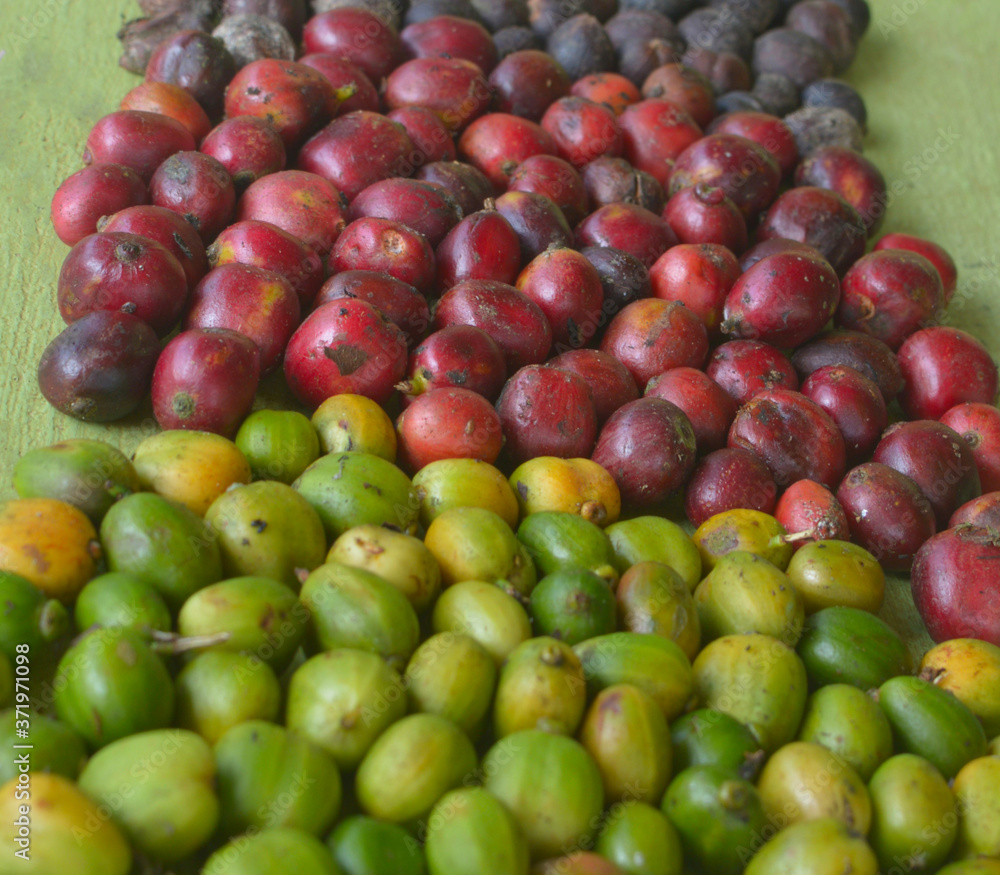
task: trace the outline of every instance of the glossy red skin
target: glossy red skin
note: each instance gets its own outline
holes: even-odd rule
[[[489,77],[489,82],[496,95],[496,108],[500,111],[539,121],[552,102],[569,95],[571,83],[570,78],[560,64],[547,53],[530,49],[512,53],[499,62]]]
[[[935,514],[938,530],[946,529],[949,518],[959,507],[982,493],[978,470],[970,447],[962,437],[947,425],[928,420],[895,423],[885,431],[873,454],[873,461],[886,465],[910,477],[919,487],[930,503]]]
[[[194,150],[196,146],[194,138],[186,128],[174,119],[155,113],[128,110],[111,113],[96,121],[87,138],[83,159],[85,164],[119,164],[133,169],[144,182],[148,183],[154,172],[169,156],[177,152]]]
[[[561,458],[577,458],[589,456],[597,437],[597,417],[589,387],[583,378],[571,372],[542,365],[529,365],[518,370],[509,378],[496,404],[506,441],[506,454],[514,466],[539,456],[555,456]]]
[[[68,326],[43,350],[37,373],[39,387],[46,400],[64,414],[87,421],[104,422],[118,419],[131,413],[147,397],[154,366],[160,354],[160,343],[153,329],[137,317],[118,311],[93,311]]]
[[[321,305],[305,319],[290,339],[285,352],[284,373],[289,387],[297,398],[308,407],[315,408],[331,395],[342,393],[360,394],[381,404],[387,401],[406,371],[407,351],[405,338],[400,329],[369,304],[361,300],[345,298]]]
[[[329,265],[331,273],[349,270],[366,270],[386,273],[411,285],[426,294],[433,289],[435,281],[435,252],[423,235],[398,222],[379,218],[363,218],[350,223],[339,236],[330,254]]]
[[[836,192],[804,185],[787,191],[775,200],[757,231],[757,241],[764,241],[776,237],[795,240],[815,246],[841,277],[864,253],[868,233],[857,211]]]
[[[407,52],[394,28],[382,18],[363,8],[341,7],[314,16],[307,22],[303,30],[303,46],[305,53],[329,53],[352,62],[376,85],[407,57]]]
[[[649,269],[666,250],[678,243],[676,236],[666,223],[657,215],[643,208],[630,204],[610,204],[596,210],[576,227],[577,248],[600,246],[616,248],[634,255]]]
[[[996,400],[998,388],[997,364],[983,344],[967,332],[944,326],[934,326],[914,332],[899,347],[898,358],[905,384],[900,397],[901,406],[910,418],[938,419],[957,404],[968,402],[991,404]]]
[[[356,110],[379,111],[380,103],[377,89],[367,75],[355,64],[343,57],[325,52],[319,52],[305,55],[298,62],[316,70],[329,80],[336,90],[354,87],[354,94],[338,104],[336,115],[342,115]]]
[[[517,235],[503,216],[496,209],[485,209],[464,217],[444,238],[436,250],[438,288],[444,291],[466,280],[492,280],[513,285],[521,264],[520,244]]]
[[[1000,490],[986,493],[966,503],[956,510],[949,520],[947,528],[953,528],[964,524],[1000,530]]]
[[[908,571],[920,546],[936,532],[934,512],[918,485],[909,477],[885,465],[869,462],[856,467],[848,473],[836,491],[836,497],[847,517],[853,540],[872,554],[887,571]]]
[[[437,247],[448,233],[462,218],[462,212],[457,202],[447,191],[436,185],[418,180],[401,178],[391,178],[374,183],[362,191],[352,202],[347,212],[347,219],[351,222],[361,218],[374,217],[387,219],[401,223],[424,235],[433,247]]]
[[[626,107],[642,100],[639,89],[627,78],[617,73],[605,72],[591,74],[580,79],[572,84],[570,91],[574,96],[585,98],[605,106],[617,115],[621,114]]]
[[[158,113],[174,118],[190,131],[198,143],[208,134],[212,126],[208,115],[195,98],[180,86],[165,82],[144,81],[126,94],[122,99],[119,108],[123,110],[134,110]]]
[[[154,241],[131,234],[117,232],[89,235],[72,248],[61,266],[57,294],[60,313],[68,324],[95,310],[122,310],[147,322],[162,338],[176,325],[187,296],[187,278],[181,265],[167,249]]]
[[[279,134],[287,150],[292,151],[336,115],[339,103],[334,87],[328,78],[314,68],[296,62],[266,58],[252,62],[241,69],[233,79],[226,91],[225,104],[226,117],[232,118],[246,115],[268,119]]]
[[[391,120],[403,126],[414,145],[418,160],[413,161],[416,166],[422,166],[427,163],[442,161],[454,161],[457,156],[457,150],[448,129],[438,116],[429,110],[419,106],[407,106],[390,111],[386,116]]]
[[[845,147],[830,146],[814,150],[799,165],[795,172],[795,185],[800,186],[814,186],[834,191],[843,197],[858,213],[869,235],[876,233],[884,217],[887,204],[887,190],[885,178],[879,169],[869,160],[856,151]]]
[[[946,303],[950,302],[954,294],[957,283],[957,268],[953,259],[943,247],[931,241],[911,235],[899,233],[891,233],[880,238],[873,247],[873,251],[880,251],[886,249],[900,249],[910,251],[923,256],[933,263],[942,280]]]
[[[680,244],[665,251],[650,269],[652,295],[663,300],[679,301],[700,318],[714,339],[721,337],[720,327],[722,323],[724,305],[730,290],[740,277],[739,263],[734,254],[723,246],[712,244]]]
[[[703,368],[709,351],[708,334],[703,322],[687,308],[676,302],[647,298],[628,304],[611,322],[601,341],[600,349],[618,358],[629,370],[641,391],[654,376],[676,367]]]
[[[412,397],[434,389],[445,388],[462,388],[478,393],[491,402],[496,400],[508,376],[503,351],[485,331],[472,325],[454,324],[429,334],[410,354],[406,379],[399,387],[401,391]]]
[[[939,273],[928,260],[916,254],[896,249],[870,253],[857,261],[843,278],[841,303],[837,315],[837,326],[864,332],[880,339],[894,350],[898,350],[905,339],[924,325],[936,319],[944,308],[944,295]]]
[[[514,231],[519,241],[521,265],[526,264],[550,247],[568,247],[573,245],[573,233],[563,213],[551,199],[543,195],[530,192],[510,191],[495,199],[495,207]]]
[[[401,41],[412,56],[419,58],[431,57],[435,58],[446,57],[462,59],[473,62],[488,76],[497,64],[498,55],[490,33],[480,24],[471,20],[449,15],[438,15],[424,21],[408,25],[400,34]]]
[[[396,428],[398,439],[398,463],[406,470],[414,473],[434,461],[456,458],[472,458],[492,464],[497,459],[504,444],[504,435],[500,416],[489,401],[481,395],[463,388],[434,388],[416,397],[396,419]]]
[[[290,170],[268,175],[251,184],[237,203],[236,221],[257,220],[273,224],[297,238],[324,257],[328,254],[345,225],[344,204],[341,194],[330,182],[318,175],[296,170]]]
[[[531,156],[541,154],[556,155],[557,151],[555,142],[550,134],[535,122],[505,113],[490,113],[476,119],[466,128],[458,142],[459,155],[485,174],[497,192],[505,191],[509,184],[511,175],[519,164]]]
[[[970,448],[980,477],[981,486],[984,493],[1000,492],[1000,411],[994,405],[978,402],[966,402],[953,407],[940,417],[940,422],[948,426],[961,435]]]
[[[610,204],[621,203],[635,204],[656,213],[662,212],[666,199],[662,187],[649,173],[635,169],[626,159],[607,156],[601,156],[585,165],[580,172],[585,191],[594,209]]]
[[[628,304],[634,301],[651,296],[651,285],[648,269],[638,258],[621,250],[609,247],[591,246],[580,250],[598,271],[604,291],[604,301],[605,325]]]
[[[867,460],[879,441],[888,424],[888,415],[885,402],[878,386],[853,368],[844,366],[824,366],[815,371],[802,383],[801,392],[825,410],[841,431],[845,441],[848,465],[853,465]]]
[[[435,309],[433,327],[437,330],[456,324],[473,325],[485,331],[503,351],[507,370],[510,375],[525,365],[542,363],[547,357],[552,344],[551,328],[544,314],[536,304],[512,286],[493,281],[473,280],[461,283],[447,291],[439,300]]]
[[[541,126],[553,137],[558,155],[578,169],[601,156],[622,156],[624,139],[615,114],[604,106],[582,98],[569,96],[561,98],[550,105],[541,119]]]
[[[493,185],[481,171],[469,164],[455,161],[439,161],[422,166],[415,174],[415,178],[440,185],[451,193],[458,202],[464,215],[483,209],[485,199],[493,195]]]
[[[778,237],[774,237],[757,243],[742,254],[740,261],[742,270],[745,271],[764,258],[773,255],[788,252],[811,255],[823,258],[822,253],[814,246],[797,241]]]
[[[624,157],[637,168],[651,174],[666,190],[669,186],[674,163],[683,151],[702,137],[701,129],[688,114],[674,104],[664,100],[646,99],[627,107],[619,117],[619,123],[623,133]]]
[[[663,211],[663,218],[682,244],[714,244],[724,246],[738,256],[747,248],[748,236],[746,221],[737,207],[721,188],[701,183],[680,189],[670,197]]]
[[[798,392],[785,389],[772,389],[758,393],[738,410],[728,436],[728,445],[741,447],[756,452],[767,465],[779,487],[783,487],[798,480],[812,479],[834,490],[842,478],[846,467],[846,453],[844,440],[837,426],[821,407]]]
[[[357,111],[337,118],[306,142],[300,151],[297,163],[300,169],[317,174],[331,182],[349,202],[368,186],[379,180],[395,176],[409,176],[415,168],[412,160],[417,150],[403,127],[376,113]]]
[[[957,528],[942,532],[930,539],[917,552],[911,574],[911,585],[914,601],[932,639],[939,642],[960,638],[976,638],[1000,647],[1000,562],[1000,537],[996,529],[964,525]]]
[[[726,114],[715,120],[708,130],[709,133],[722,133],[740,136],[753,141],[769,152],[778,164],[782,177],[790,177],[799,162],[799,154],[795,139],[790,129],[781,119],[768,113],[747,111]]]
[[[696,444],[693,427],[679,407],[661,398],[649,397],[627,403],[614,413],[602,427],[591,458],[609,472],[620,489],[623,506],[633,508],[644,508],[659,503],[686,483],[695,466]]]
[[[825,260],[802,254],[784,253],[767,257],[742,274],[733,286],[724,302],[722,332],[737,338],[758,339],[782,348],[794,347],[806,342],[818,334],[835,313],[840,296],[840,287],[837,275]]]
[[[200,151],[177,153],[164,161],[152,176],[148,187],[152,204],[169,209],[183,216],[198,232],[206,246],[232,221],[235,209],[236,195],[231,176],[221,163]]]
[[[255,343],[243,334],[222,328],[184,330],[166,345],[157,362],[152,379],[151,392],[154,416],[162,429],[188,429],[212,432],[228,437],[234,436],[241,422],[250,412],[260,377],[260,353]]]
[[[823,485],[811,480],[802,480],[794,482],[782,493],[773,512],[775,518],[785,529],[789,536],[789,541],[796,550],[807,543],[822,540],[850,540],[851,534],[846,514],[831,491]]]
[[[537,155],[529,158],[520,164],[510,176],[508,191],[530,192],[546,196],[561,209],[567,221],[572,227],[584,218],[588,211],[588,196],[582,178],[575,168],[566,161],[558,157],[549,155]]]
[[[779,388],[795,391],[799,386],[799,379],[791,362],[776,348],[761,341],[749,340],[735,340],[722,344],[714,350],[705,369],[707,375],[724,389],[739,408],[760,392]]]
[[[671,195],[685,187],[702,183],[721,188],[737,207],[748,223],[775,201],[781,182],[781,173],[778,163],[766,149],[745,137],[723,133],[717,133],[706,136],[690,146],[677,156],[670,178],[670,191]]]
[[[725,446],[729,429],[736,414],[736,405],[726,391],[700,370],[688,367],[680,367],[671,369],[652,378],[646,386],[644,396],[659,397],[669,401],[682,409],[690,421],[695,433],[698,452],[702,454],[718,450]]]
[[[99,219],[130,207],[148,203],[148,192],[145,184],[133,168],[122,165],[98,163],[84,168],[71,175],[58,188],[53,198],[50,212],[52,224],[61,241],[71,246],[96,231]]]
[[[800,378],[804,379],[819,368],[830,366],[842,366],[853,368],[876,384],[887,405],[895,398],[903,386],[903,377],[896,354],[883,342],[868,334],[842,329],[835,329],[823,333],[794,352],[791,359]]]
[[[250,220],[232,224],[222,232],[208,249],[208,258],[213,268],[232,263],[246,264],[281,275],[296,293],[302,313],[308,309],[324,281],[325,273],[322,262],[316,252],[296,237],[269,223]]]
[[[542,310],[552,327],[553,343],[557,351],[581,348],[592,340],[601,323],[603,298],[603,288],[597,271],[584,256],[575,250],[562,248],[546,250],[534,258],[517,276],[515,286],[536,303]]]
[[[123,232],[150,239],[164,246],[177,260],[184,270],[189,288],[193,288],[210,268],[205,247],[199,234],[184,218],[174,211],[156,205],[141,205],[126,208],[105,218],[99,223],[101,232]]]
[[[185,89],[199,102],[212,119],[222,114],[224,89],[238,72],[235,61],[222,42],[209,34],[198,30],[183,30],[163,40],[150,56],[145,72],[146,80],[172,83]]]
[[[363,301],[371,305],[403,332],[410,347],[417,342],[427,330],[430,322],[430,309],[426,298],[413,286],[385,273],[363,270],[345,270],[337,273],[324,283],[313,303],[314,309],[341,298],[351,298]]]
[[[301,310],[298,296],[288,281],[279,274],[244,264],[228,264],[212,269],[192,292],[183,324],[183,329],[226,328],[238,332],[253,340],[260,352],[260,374],[266,374],[278,367],[287,342],[299,323]]]
[[[684,110],[703,129],[715,118],[715,95],[711,84],[704,75],[692,67],[679,63],[670,63],[659,67],[648,75],[642,85],[641,96],[669,101]]]
[[[481,69],[470,61],[457,58],[425,57],[409,61],[396,68],[388,77],[384,94],[385,102],[389,109],[417,106],[431,110],[452,133],[461,131],[490,108],[492,92]]]
[[[610,354],[594,349],[572,349],[551,358],[546,366],[569,371],[583,378],[590,389],[599,427],[620,407],[640,397],[635,381],[626,367]]]
[[[230,174],[238,193],[242,193],[251,183],[264,176],[284,170],[286,163],[286,149],[280,135],[267,120],[248,115],[222,121],[200,143],[199,150],[220,162]]]
[[[710,453],[702,459],[694,471],[685,489],[684,504],[687,519],[696,527],[718,513],[739,509],[750,509],[770,514],[774,511],[777,494],[777,487],[766,465],[754,452],[740,448],[723,448]]]

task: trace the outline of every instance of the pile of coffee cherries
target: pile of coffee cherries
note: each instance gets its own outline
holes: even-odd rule
[[[612,474],[627,512],[663,511],[679,493],[693,525],[734,507],[775,513],[793,539],[853,538],[890,570],[908,571],[920,546],[939,533],[914,594],[935,639],[971,634],[1000,643],[1000,599],[970,583],[976,549],[1000,518],[1000,421],[997,366],[980,340],[940,323],[957,284],[955,263],[936,243],[899,233],[873,240],[888,201],[885,177],[860,151],[866,122],[863,100],[836,75],[848,67],[869,17],[865,0],[419,0],[404,10],[392,0],[316,0],[312,18],[297,0],[224,0],[220,11],[204,0],[144,0],[147,17],[125,25],[123,64],[146,78],[89,132],[82,168],[61,184],[52,204],[52,223],[69,250],[58,280],[58,305],[68,326],[47,348],[38,369],[42,392],[56,408],[84,420],[108,421],[132,414],[149,396],[159,425],[233,435],[252,409],[260,378],[281,370],[292,394],[307,409],[343,393],[366,396],[398,415],[399,465],[412,473],[441,458],[476,458],[508,471],[535,457],[590,458]]]

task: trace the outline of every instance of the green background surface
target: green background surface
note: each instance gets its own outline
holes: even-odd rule
[[[63,326],[55,305],[55,282],[66,248],[53,233],[49,220],[49,201],[60,180],[81,167],[81,153],[88,130],[97,118],[116,109],[123,94],[140,80],[117,67],[119,45],[114,35],[123,20],[140,15],[132,0],[5,0],[0,5],[0,196],[0,440],[0,497],[11,497],[10,474],[14,462],[26,449],[70,437],[84,436],[109,440],[130,454],[144,434],[156,429],[147,408],[121,425],[99,426],[77,422],[54,411],[36,389],[35,366],[44,346]],[[905,231],[937,240],[953,254],[959,267],[959,287],[947,321],[976,333],[1000,356],[1000,314],[995,293],[1000,285],[1000,254],[997,242],[1000,225],[1000,91],[996,86],[995,31],[996,0],[873,0],[873,23],[846,78],[863,92],[870,116],[865,152],[882,169],[894,194],[883,231]],[[884,613],[920,650],[926,642],[904,580],[892,581]]]

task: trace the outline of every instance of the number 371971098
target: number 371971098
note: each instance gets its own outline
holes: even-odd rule
[[[15,726],[17,730],[27,730],[29,726],[29,709],[30,705],[29,688],[30,669],[29,664],[29,644],[18,644],[15,648]]]

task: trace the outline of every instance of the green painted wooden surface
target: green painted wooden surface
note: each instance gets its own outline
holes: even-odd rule
[[[77,435],[105,439],[129,452],[156,426],[146,409],[122,424],[107,427],[83,424],[54,412],[39,394],[33,374],[43,346],[63,327],[54,304],[55,279],[66,248],[54,235],[48,217],[50,198],[59,181],[81,166],[80,155],[88,129],[98,117],[117,108],[121,96],[139,80],[116,66],[119,48],[114,35],[122,20],[139,15],[132,0],[5,0],[0,6],[0,204],[0,497],[11,497],[10,472],[16,458],[28,448]],[[953,254],[960,268],[959,287],[948,320],[975,332],[1000,356],[1000,311],[996,293],[1000,285],[1000,92],[997,88],[993,28],[988,24],[996,14],[995,0],[873,0],[873,24],[847,77],[864,93],[871,114],[866,152],[883,170],[894,194],[883,231],[900,230],[936,239]],[[884,614],[920,648],[925,641],[904,580],[893,580]]]

